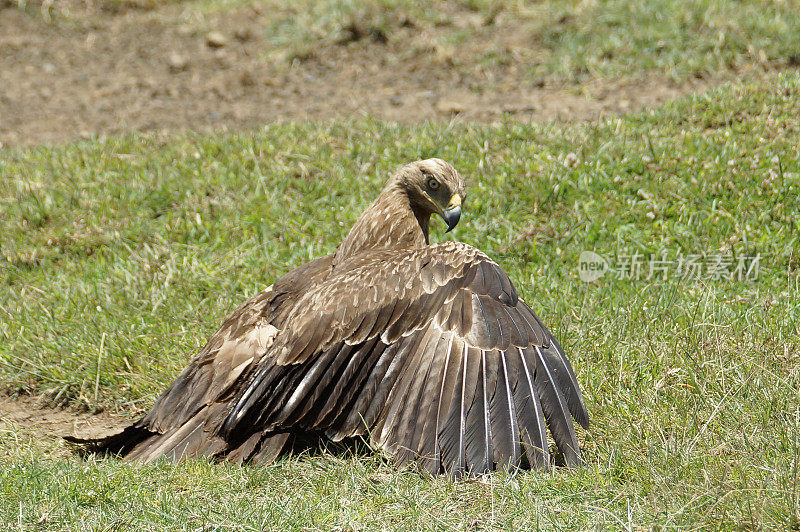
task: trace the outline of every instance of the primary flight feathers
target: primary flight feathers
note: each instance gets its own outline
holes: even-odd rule
[[[504,468],[548,468],[551,462],[546,425],[567,465],[579,463],[579,449],[572,418],[586,428],[589,420],[575,375],[561,347],[516,291],[505,272],[481,251],[457,241],[429,245],[428,230],[431,214],[439,214],[452,230],[460,217],[465,185],[455,168],[438,158],[404,165],[393,175],[372,205],[362,214],[335,253],[298,267],[236,309],[145,417],[113,435],[99,439],[66,438],[93,452],[117,453],[131,460],[181,459],[204,456],[227,461],[263,463],[275,460],[292,437],[315,433],[334,440],[362,436],[400,464],[413,462],[433,474],[475,475]]]

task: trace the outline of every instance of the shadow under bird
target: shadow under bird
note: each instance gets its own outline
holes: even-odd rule
[[[200,457],[236,462],[270,463],[295,439],[310,434],[336,441],[361,436],[400,465],[412,463],[433,474],[478,475],[502,468],[548,468],[553,463],[546,426],[565,464],[577,465],[581,457],[572,418],[587,428],[588,416],[575,374],[561,347],[515,289],[505,272],[482,252],[462,242],[429,243],[430,215],[440,214],[451,231],[458,223],[466,187],[457,171],[444,160],[430,159],[407,164],[395,172],[334,253],[296,268],[236,309],[144,417],[108,437],[92,439],[66,437],[87,452],[113,453],[134,461],[178,460]]]

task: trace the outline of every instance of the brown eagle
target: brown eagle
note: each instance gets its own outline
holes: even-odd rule
[[[236,309],[144,417],[114,435],[98,439],[66,438],[90,452],[107,452],[146,462],[202,457],[238,462],[265,463],[274,460],[293,438],[310,434],[336,441],[360,436],[400,464],[414,463],[432,474],[477,475],[503,468],[548,468],[552,462],[546,425],[566,465],[579,463],[579,448],[572,418],[587,428],[588,416],[573,369],[555,338],[517,293],[505,272],[481,251],[460,242],[429,243],[430,215],[440,214],[451,231],[458,223],[466,187],[456,169],[441,159],[429,159],[405,165],[392,175],[375,201],[362,214],[334,254],[321,257],[295,269]]]

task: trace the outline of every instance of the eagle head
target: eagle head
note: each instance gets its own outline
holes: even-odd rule
[[[447,232],[453,229],[459,221],[461,213],[461,206],[465,196],[465,185],[461,177],[455,168],[444,160],[436,158],[431,158],[410,163],[405,165],[395,174],[395,178],[405,190],[413,208],[432,214],[439,214],[444,220],[448,227]]]

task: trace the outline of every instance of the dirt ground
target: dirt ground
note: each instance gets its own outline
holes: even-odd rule
[[[104,412],[79,412],[72,408],[57,408],[47,405],[43,397],[34,397],[27,395],[20,395],[16,396],[4,395],[0,390],[0,431],[5,430],[23,429],[28,433],[39,438],[54,439],[67,435],[76,435],[88,437],[95,437],[108,434],[124,424],[129,419]]]
[[[474,37],[462,46],[446,49],[436,46],[436,27],[417,28],[409,19],[397,24],[391,38],[353,26],[348,38],[336,40],[287,60],[285,53],[276,57],[264,53],[274,47],[265,29],[270,19],[259,7],[244,7],[216,15],[193,14],[178,4],[156,9],[89,9],[90,2],[74,2],[68,16],[43,16],[39,9],[18,10],[11,2],[0,0],[0,143],[7,146],[55,143],[133,130],[236,129],[256,127],[267,122],[318,120],[369,116],[404,122],[431,120],[495,121],[508,114],[522,120],[538,121],[554,118],[582,120],[656,104],[723,81],[703,79],[676,84],[656,75],[640,81],[587,83],[581,86],[549,86],[542,80],[530,80],[523,61],[513,60],[521,45],[513,20],[477,21],[459,13],[452,19],[470,29]],[[475,63],[480,51],[489,49],[507,50],[511,60],[488,65]]]

